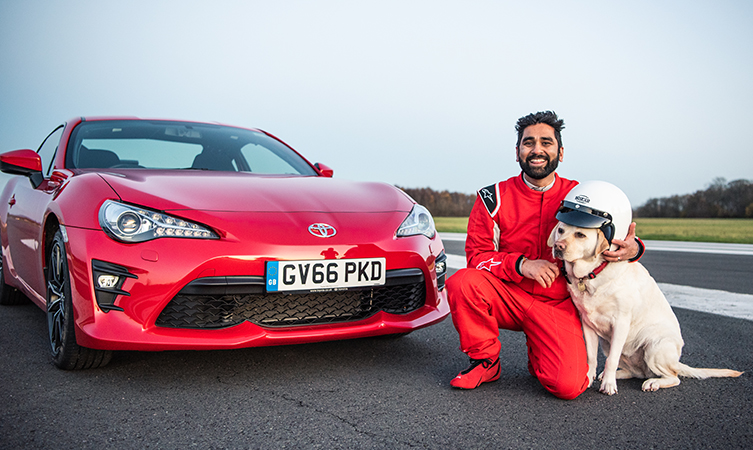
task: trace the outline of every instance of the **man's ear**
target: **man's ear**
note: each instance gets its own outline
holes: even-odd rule
[[[553,247],[555,240],[554,242],[556,231],[559,227],[559,221],[552,230],[548,238],[547,243],[548,247]]]
[[[597,242],[595,254],[597,255],[600,254],[609,249],[610,245],[606,238],[601,230],[597,230]]]
[[[559,162],[563,162],[564,158],[564,147],[560,147],[559,150],[559,154],[558,158]]]
[[[519,148],[517,145],[515,148],[516,158],[516,162],[518,162],[520,161],[519,152]]]

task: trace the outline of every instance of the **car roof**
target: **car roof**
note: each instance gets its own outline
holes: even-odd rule
[[[111,116],[80,116],[75,119],[80,120],[83,122],[106,121],[122,120],[123,121],[145,121],[168,122],[174,122],[189,123],[213,125],[217,125],[235,128],[247,129],[248,130],[260,132],[268,134],[262,130],[257,128],[246,127],[228,124],[215,121],[203,121],[179,119],[157,118],[148,118],[133,116],[120,116],[115,115]]]

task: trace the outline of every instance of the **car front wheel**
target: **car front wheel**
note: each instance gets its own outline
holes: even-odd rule
[[[94,368],[106,365],[112,357],[112,351],[98,350],[79,346],[76,341],[75,336],[70,277],[64,240],[61,232],[57,230],[50,248],[47,271],[47,312],[49,339],[54,364],[60,369],[69,370]]]

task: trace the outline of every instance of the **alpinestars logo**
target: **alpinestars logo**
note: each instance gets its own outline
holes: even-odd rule
[[[323,223],[314,223],[308,227],[308,231],[313,235],[317,237],[324,238],[328,238],[333,236],[336,234],[336,230],[333,226]]]
[[[476,269],[479,270],[486,270],[490,272],[491,272],[492,268],[492,267],[497,266],[502,264],[502,262],[501,261],[497,261],[493,258],[490,259],[482,262],[477,265]]]

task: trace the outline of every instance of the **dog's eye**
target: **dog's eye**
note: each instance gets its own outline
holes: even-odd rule
[[[581,239],[586,238],[586,235],[580,232],[576,232],[575,235],[575,237]]]
[[[558,228],[557,231],[557,233],[562,234],[564,233],[564,229],[562,228]]]

